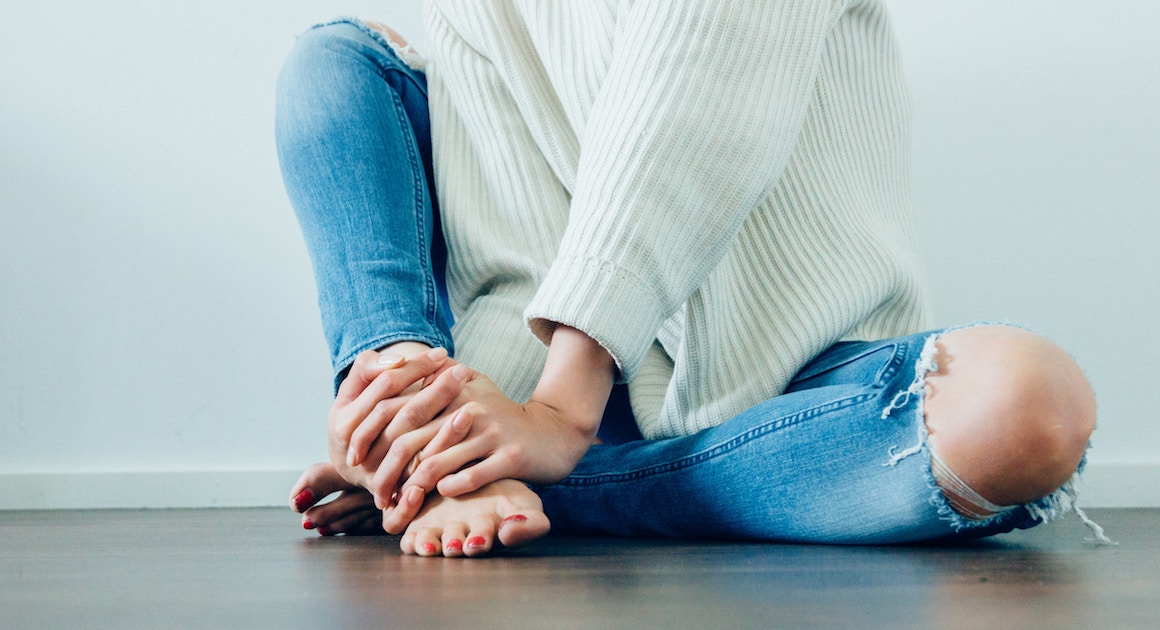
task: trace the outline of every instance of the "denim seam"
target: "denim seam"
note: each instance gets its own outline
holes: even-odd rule
[[[413,176],[413,188],[415,192],[414,204],[412,208],[415,218],[417,243],[427,244],[430,241],[426,226],[426,215],[423,210],[424,192],[426,188],[425,173],[422,161],[417,152],[417,139],[408,119],[402,102],[395,90],[390,90],[395,112],[399,120],[401,128],[410,132],[410,142],[406,143],[407,147],[407,155],[410,162]],[[422,271],[424,307],[427,321],[436,321],[438,302],[437,290],[434,284],[434,273],[431,267],[429,251],[421,253],[418,261]]]
[[[571,475],[560,483],[564,485],[584,486],[602,483],[617,483],[675,471],[699,464],[724,454],[748,442],[772,432],[781,430],[826,412],[858,405],[880,396],[880,391],[839,399],[768,422],[728,441],[708,448],[674,461],[624,473],[592,475]],[[881,390],[885,384],[900,368],[905,359],[905,344],[894,343],[892,358],[879,371],[871,388]],[[833,366],[838,367],[847,363],[847,361]]]
[[[406,143],[407,155],[413,176],[414,202],[412,208],[415,216],[417,243],[428,243],[428,237],[423,204],[426,185],[425,170],[417,151],[417,142],[404,105],[395,89],[390,89],[393,109],[402,129],[409,132],[410,142]],[[357,28],[385,49],[394,63],[391,67],[378,62],[374,64],[376,74],[384,81],[390,82],[392,76],[406,80],[426,97],[428,93],[425,85],[414,77],[421,72],[407,65],[381,33],[371,28],[358,18],[345,17],[314,25],[312,29],[333,25],[346,24]],[[367,341],[353,349],[335,365],[337,391],[337,377],[352,364],[359,353],[398,341],[420,341],[436,346],[450,347],[450,340],[441,335],[433,336],[398,332]],[[434,283],[429,253],[418,257],[424,280],[423,285],[424,314],[428,322],[436,322],[438,311],[438,293]],[[358,61],[364,61],[366,57],[359,57]]]
[[[835,410],[857,405],[879,397],[876,392],[840,399],[767,422],[725,442],[711,446],[696,453],[685,456],[677,460],[632,471],[612,474],[604,473],[592,475],[573,475],[560,482],[561,485],[578,486],[588,486],[600,484],[625,482],[681,470],[724,455],[756,439],[798,424],[813,417]]]
[[[894,351],[891,359],[884,367],[880,369],[875,381],[874,387],[879,389],[884,388],[886,384],[898,371],[905,360],[906,344],[896,343],[893,346]]]

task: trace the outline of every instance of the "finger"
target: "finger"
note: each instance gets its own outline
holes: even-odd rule
[[[340,385],[336,397],[336,404],[346,404],[355,398],[384,370],[398,367],[406,363],[406,358],[400,355],[392,353],[382,353],[372,350],[368,350],[359,354],[351,366],[346,376]]]
[[[453,368],[458,365],[464,365],[452,360],[451,360],[446,362],[433,373],[424,379],[423,383],[423,387],[427,387],[445,372]],[[467,370],[469,375],[466,379],[460,379],[467,381],[472,380],[480,376],[479,373],[464,366]]]
[[[382,524],[384,531],[393,534],[403,533],[421,508],[425,496],[419,488],[413,487],[407,491],[400,494],[398,504],[392,508],[383,510]]]
[[[445,422],[435,436],[419,453],[420,461],[425,460],[438,454],[462,442],[470,432],[475,417],[471,407],[461,408],[452,415],[449,421]]]
[[[463,390],[463,384],[471,371],[465,366],[457,364],[438,377],[433,383],[416,394],[396,413],[394,419],[386,429],[385,436],[388,441],[392,441],[399,436],[428,423],[447,408]]]
[[[290,502],[293,510],[300,513],[305,511],[327,496],[337,491],[349,489],[354,487],[340,475],[335,467],[329,463],[318,463],[304,471],[292,488]]]
[[[384,440],[387,446],[400,435],[428,423],[447,407],[461,393],[463,380],[470,371],[464,366],[462,370],[456,369],[449,370],[431,386],[413,394],[405,395],[380,401],[351,435],[348,447],[347,462],[348,466],[356,466],[364,460],[367,451],[376,440]]]
[[[344,406],[335,424],[331,430],[336,432],[343,442],[348,442],[352,433],[380,401],[397,396],[413,384],[433,372],[447,360],[446,349],[437,348],[413,357],[401,366],[383,371],[371,381],[363,391],[352,401]]]
[[[402,480],[416,456],[432,439],[440,427],[441,422],[432,422],[414,431],[405,434],[392,442],[376,471],[369,488],[376,498],[377,505],[381,508],[387,508],[391,494]]]
[[[441,486],[440,481],[460,471],[469,469],[473,464],[494,455],[494,447],[484,436],[454,446],[441,453],[428,457],[420,456],[418,466],[403,483],[403,489],[415,486],[422,488],[426,494]],[[505,474],[498,478],[506,478],[511,476]]]
[[[374,477],[386,456],[389,450],[389,445],[383,440],[379,440],[372,443],[369,451],[365,455],[357,466],[350,468],[350,470],[358,471],[356,483],[361,486],[372,492],[374,487],[373,481]]]
[[[492,482],[502,479],[513,478],[512,465],[507,456],[501,451],[492,454],[478,463],[469,466],[456,473],[444,477],[437,482],[436,487],[440,494],[447,497],[454,497],[474,491]]]
[[[350,436],[346,460],[347,465],[353,467],[362,463],[375,440],[387,427],[398,413],[413,396],[405,395],[379,401],[371,410]]]

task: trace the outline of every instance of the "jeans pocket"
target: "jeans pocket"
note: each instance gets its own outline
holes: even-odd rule
[[[788,392],[840,384],[854,384],[880,386],[887,369],[894,364],[900,353],[900,346],[895,339],[872,342],[838,342],[817,356],[794,376],[786,390]]]

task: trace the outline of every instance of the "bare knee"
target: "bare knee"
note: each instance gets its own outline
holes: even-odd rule
[[[956,475],[983,498],[998,505],[1011,505],[1035,500],[1059,488],[1072,476],[1081,460],[1095,424],[1096,408],[1093,391],[1074,359],[1051,341],[1021,329],[1002,326],[980,326],[951,332],[938,339],[938,370],[928,376],[925,407],[930,446]]]
[[[363,21],[368,27],[373,29],[386,37],[395,45],[401,48],[405,48],[409,47],[409,43],[396,31],[390,27],[380,22],[368,20]]]

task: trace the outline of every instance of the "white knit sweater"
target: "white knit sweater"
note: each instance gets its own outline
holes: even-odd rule
[[[633,410],[645,437],[681,436],[714,426],[781,392],[795,373],[816,354],[840,339],[878,339],[915,332],[927,324],[910,189],[908,103],[895,44],[881,2],[865,1],[496,0],[487,2],[430,0],[426,12],[431,55],[427,63],[437,184],[449,250],[449,286],[457,322],[453,331],[459,359],[492,377],[515,400],[527,399],[537,382],[554,322],[582,329],[611,353],[629,387]]]

